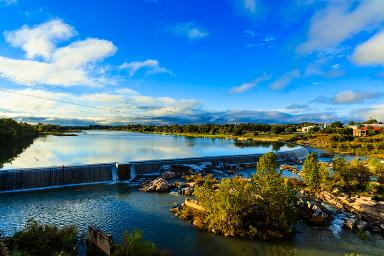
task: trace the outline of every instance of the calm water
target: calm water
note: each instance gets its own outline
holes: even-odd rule
[[[206,156],[261,153],[277,150],[285,151],[295,147],[279,143],[270,144],[272,143],[252,142],[251,144],[246,142],[236,142],[232,140],[201,138],[192,138],[177,136],[169,136],[122,132],[98,131],[87,131],[83,133],[78,133],[79,136],[53,136],[41,137],[35,140],[33,144],[22,153],[9,163],[5,163],[3,169],[18,168],[55,166],[84,164],[91,163],[98,163],[121,162],[135,160],[145,160],[183,157]]]
[[[277,255],[281,256],[288,255],[340,255],[355,250],[362,255],[384,255],[384,240],[372,236],[369,241],[362,241],[349,231],[343,231],[339,237],[326,228],[317,229],[298,224],[298,233],[293,238],[286,241],[262,242],[237,239],[230,239],[204,232],[195,230],[193,226],[176,218],[169,212],[169,208],[177,202],[184,201],[183,197],[169,194],[147,193],[140,193],[136,189],[125,184],[106,184],[83,187],[75,187],[23,193],[5,194],[0,194],[0,229],[6,235],[10,235],[21,228],[29,218],[34,218],[44,223],[53,223],[61,225],[77,224],[80,232],[84,233],[88,225],[94,225],[106,231],[111,232],[116,240],[120,240],[124,230],[140,229],[143,233],[145,238],[155,242],[159,247],[170,249],[174,255]]]

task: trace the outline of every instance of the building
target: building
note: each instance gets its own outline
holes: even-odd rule
[[[307,133],[316,126],[304,126],[306,127],[302,127],[302,132]]]
[[[379,133],[381,132],[384,127],[384,124],[364,124],[359,126],[355,125],[349,126],[348,127],[353,129],[353,136],[359,137],[362,136],[367,136],[369,130],[373,130]]]

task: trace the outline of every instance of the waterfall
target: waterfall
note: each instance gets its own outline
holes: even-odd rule
[[[118,182],[118,176],[117,172],[118,168],[117,169],[117,164],[113,166],[112,167],[112,183],[114,183]]]
[[[334,218],[329,227],[329,228],[335,236],[339,238],[341,234],[344,223],[344,220],[346,215],[343,213],[339,213],[341,214],[336,214]]]
[[[136,177],[136,173],[135,166],[134,165],[130,165],[130,180],[128,181],[133,181]]]

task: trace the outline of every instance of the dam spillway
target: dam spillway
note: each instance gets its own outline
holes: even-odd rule
[[[106,182],[126,182],[131,180],[137,176],[158,172],[161,167],[165,165],[198,164],[206,162],[210,162],[215,165],[222,163],[231,164],[242,164],[255,165],[263,154],[251,154],[247,155],[218,156],[168,159],[153,160],[133,161],[125,163],[115,163],[97,164],[74,166],[66,166],[43,168],[32,168],[18,169],[0,170],[0,192],[10,192],[57,187],[84,184]],[[289,151],[281,152],[274,152],[278,161],[282,161],[305,158],[308,153],[307,148],[300,148]]]

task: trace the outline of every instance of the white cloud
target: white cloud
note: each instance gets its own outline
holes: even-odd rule
[[[124,69],[128,70],[131,77],[135,75],[138,71],[142,69],[147,69],[146,74],[158,74],[165,73],[172,74],[172,72],[165,68],[161,66],[158,60],[151,59],[147,59],[149,60],[141,61],[125,62],[119,66],[120,69]]]
[[[4,34],[6,41],[15,47],[20,47],[26,52],[26,56],[28,59],[32,59],[36,57],[42,57],[47,60],[49,59],[52,53],[55,49],[55,42],[68,39],[72,37],[75,33],[75,31],[72,27],[60,20],[56,19],[33,27],[25,26],[18,30],[12,31],[8,31],[4,32]]]
[[[156,97],[143,95],[129,88],[121,89],[107,93],[105,92],[78,94],[74,94],[65,92],[52,92],[45,90],[41,90],[28,88],[19,90],[13,89],[4,91],[0,89],[0,96],[3,100],[1,106],[0,113],[9,117],[15,118],[26,117],[36,117],[47,120],[50,119],[55,120],[70,119],[74,119],[78,121],[93,123],[104,123],[106,124],[124,122],[138,122],[144,120],[149,120],[159,117],[167,117],[184,116],[185,114],[192,113],[194,109],[200,108],[200,103],[194,100],[176,99],[168,97]],[[74,104],[68,104],[64,102],[70,102]]]
[[[360,104],[368,100],[378,99],[379,98],[383,97],[383,93],[377,92],[371,92],[353,91],[347,90],[349,91],[338,92],[335,96],[331,97],[326,97],[322,96],[318,97],[311,101],[311,103],[336,104]]]
[[[290,72],[284,74],[279,78],[273,82],[271,83],[270,88],[276,90],[282,89],[289,85],[292,81],[293,80],[299,77],[300,77],[300,73],[297,69]]]
[[[198,27],[194,22],[187,22],[185,23],[178,23],[174,25],[171,29],[172,32],[179,35],[186,37],[191,40],[196,40],[204,38],[208,36],[208,32],[202,28]]]
[[[367,41],[357,47],[354,52],[352,58],[353,62],[359,65],[384,65],[384,31],[381,31],[381,32],[377,34],[371,38]]]
[[[384,104],[378,104],[371,107],[364,109],[360,109],[351,113],[353,114],[358,118],[361,120],[367,120],[372,118],[373,119],[380,120],[384,120]]]
[[[308,40],[297,48],[304,53],[309,53],[315,51],[320,51],[337,45],[347,39],[368,28],[381,24],[384,20],[384,1],[380,0],[366,0],[361,2],[356,8],[352,9],[353,5],[353,1],[344,1],[330,2],[326,8],[320,11],[313,17],[308,34]]]
[[[270,76],[269,76],[265,74],[259,77],[258,77],[250,82],[244,83],[239,86],[235,87],[231,89],[231,93],[238,94],[244,93],[245,92],[253,88],[262,82],[270,79]]]
[[[379,96],[381,96],[381,94],[372,93],[360,92],[350,91],[347,91],[339,93],[334,97],[334,102],[337,104],[345,104],[360,103],[368,99],[371,99],[376,98]]]
[[[117,49],[112,42],[105,40],[93,38],[73,42],[66,46],[57,48],[56,43],[61,40],[65,40],[71,37],[75,33],[73,28],[59,20],[55,20],[39,25],[32,28],[25,26],[18,30],[5,33],[6,40],[13,46],[22,48],[26,53],[26,59],[19,59],[0,56],[0,76],[7,79],[23,84],[40,83],[65,86],[80,85],[95,86],[105,83],[113,82],[98,71],[105,70],[102,67],[96,66],[96,62],[101,61],[109,56],[114,55]],[[39,56],[46,60],[38,60],[32,59]]]

